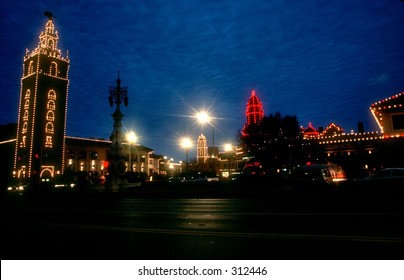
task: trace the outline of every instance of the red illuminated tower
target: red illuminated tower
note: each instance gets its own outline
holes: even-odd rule
[[[246,122],[243,129],[243,134],[246,135],[246,130],[248,126],[255,125],[259,124],[263,119],[264,115],[264,112],[262,104],[260,100],[256,94],[255,90],[252,90],[251,95],[247,103],[246,110],[245,115],[246,113]]]
[[[33,176],[50,178],[63,172],[64,164],[65,136],[68,89],[68,83],[69,57],[63,58],[61,52],[57,47],[59,37],[54,25],[51,12],[44,12],[48,19],[45,25],[45,29],[40,33],[38,46],[32,51],[26,50],[23,65],[23,72],[21,80],[20,97],[18,116],[17,135],[14,169],[16,178],[24,178]]]

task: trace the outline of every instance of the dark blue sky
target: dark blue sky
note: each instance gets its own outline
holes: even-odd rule
[[[321,1],[317,0],[293,1],[278,0],[270,1],[199,0],[145,1],[74,1],[48,0],[27,2],[21,1],[1,0],[0,5],[0,74],[1,101],[0,106],[0,124],[16,122],[23,57],[26,48],[32,50],[37,46],[39,34],[46,22],[43,12],[48,9],[55,15],[54,22],[60,36],[59,47],[65,55],[67,49],[71,60],[67,130],[69,136],[109,138],[113,127],[111,115],[113,111],[108,102],[108,86],[115,86],[118,69],[123,86],[128,86],[129,106],[123,109],[125,129],[137,132],[140,143],[176,160],[184,160],[185,156],[178,143],[180,136],[189,135],[196,139],[199,133],[204,132],[211,146],[212,127],[199,127],[189,116],[201,108],[208,109],[215,118],[215,146],[230,142],[236,143],[235,135],[245,122],[244,110],[251,91],[255,89],[264,106],[265,115],[279,111],[283,115],[296,115],[305,128],[311,121],[316,128],[335,122],[347,131],[357,130],[357,121],[364,122],[366,131],[378,130],[369,110],[371,103],[404,91],[404,3],[399,0],[373,1],[363,0]]]

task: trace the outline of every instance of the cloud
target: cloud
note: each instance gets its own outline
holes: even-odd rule
[[[380,75],[376,77],[369,80],[370,85],[375,85],[385,83],[389,81],[391,76],[389,75],[391,74],[385,73],[381,73]]]

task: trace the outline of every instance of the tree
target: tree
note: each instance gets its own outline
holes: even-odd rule
[[[287,115],[283,118],[280,113],[276,112],[275,114],[272,114],[263,118],[262,122],[248,126],[244,131],[244,134],[239,134],[240,145],[243,146],[248,155],[261,163],[264,168],[268,169],[286,167],[297,163],[302,160],[301,147],[302,139],[297,118],[296,116]]]

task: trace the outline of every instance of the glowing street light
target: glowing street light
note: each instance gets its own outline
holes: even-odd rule
[[[126,137],[128,142],[132,144],[136,144],[137,140],[137,136],[133,131],[129,131],[131,132],[127,133]]]
[[[186,166],[188,170],[188,158],[189,150],[192,146],[192,140],[191,142],[190,138],[185,137],[181,139],[181,147],[185,149],[186,153]]]
[[[211,119],[211,118],[207,112],[205,111],[199,111],[201,112],[197,112],[195,116],[197,119],[199,123],[203,125],[203,124],[210,123]]]
[[[201,125],[210,124],[212,127],[212,153],[211,157],[214,158],[214,151],[215,147],[214,138],[214,126],[212,123],[213,117],[210,116],[209,113],[203,110],[198,112],[194,116]]]
[[[132,149],[134,144],[136,144],[137,140],[137,135],[132,131],[126,135],[126,136],[128,143],[129,141],[130,147],[130,171],[133,172],[133,159],[132,155],[133,153],[133,149]]]
[[[225,152],[231,152],[233,149],[233,145],[229,143],[225,143],[227,144],[224,144],[224,148]]]

